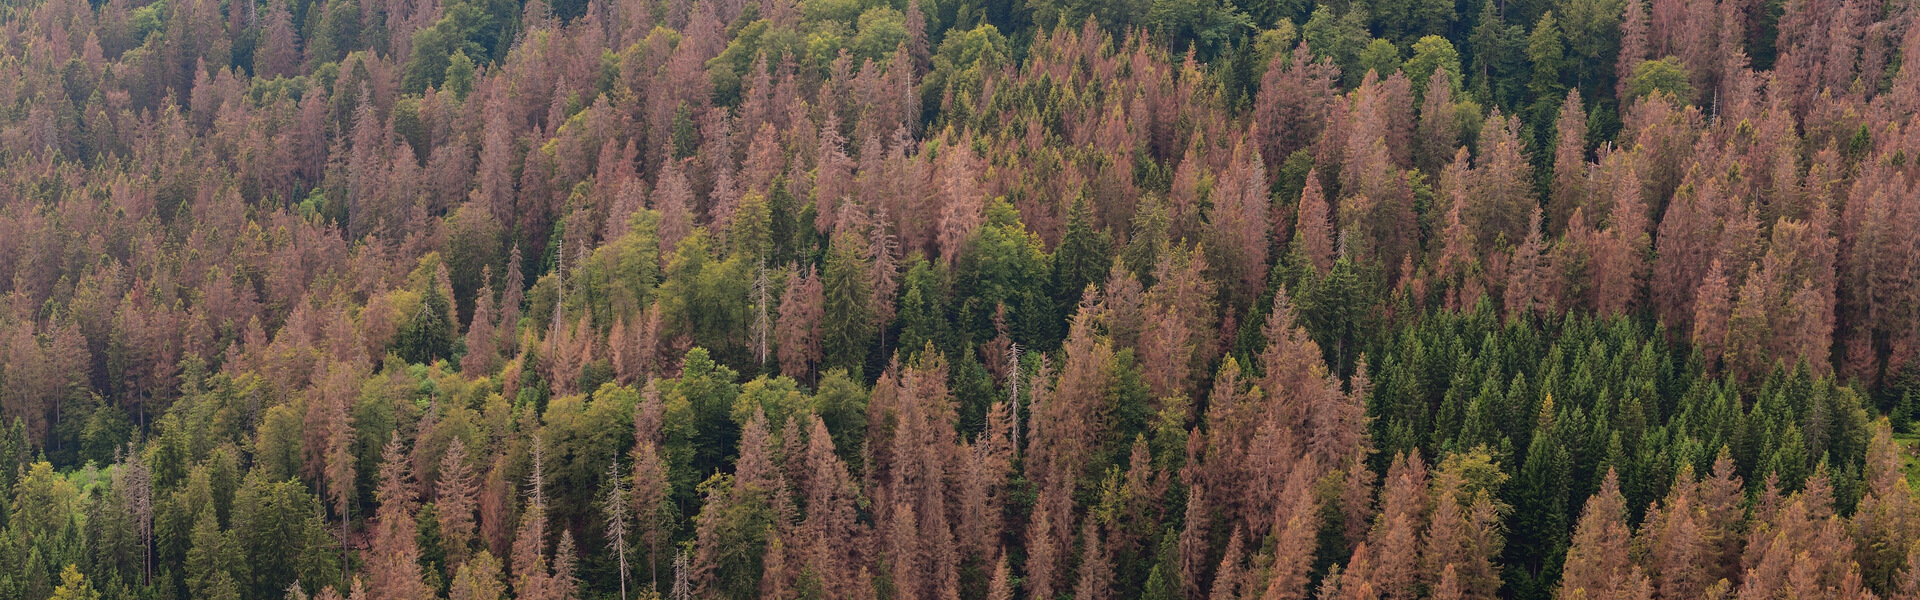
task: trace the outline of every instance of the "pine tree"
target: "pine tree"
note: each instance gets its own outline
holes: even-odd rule
[[[477,502],[477,477],[470,465],[464,442],[455,436],[442,456],[435,485],[435,513],[450,567],[457,567],[465,563],[475,534],[474,512]]]
[[[1242,536],[1237,526],[1229,535],[1228,542],[1221,562],[1216,571],[1210,589],[1209,599],[1214,600],[1231,600],[1239,597],[1243,576],[1241,564],[1244,558]]]
[[[1260,154],[1270,161],[1281,161],[1321,137],[1327,113],[1338,94],[1334,86],[1341,76],[1339,67],[1329,60],[1314,61],[1316,56],[1303,40],[1291,53],[1275,53],[1266,67],[1254,108],[1255,119],[1266,126],[1261,128]],[[1268,164],[1268,169],[1275,169],[1277,164]]]
[[[1074,589],[1074,600],[1106,600],[1112,597],[1111,588],[1114,575],[1110,561],[1106,544],[1102,543],[1096,519],[1084,519],[1081,536],[1083,553],[1080,563],[1078,582]]]
[[[649,582],[656,591],[660,586],[660,576],[658,569],[665,557],[662,553],[667,552],[672,530],[669,499],[671,490],[666,466],[652,441],[641,438],[633,452],[634,463],[632,497],[634,515],[638,529],[638,547],[644,547],[647,559]]]
[[[1081,300],[1082,292],[1090,285],[1098,283],[1108,274],[1113,251],[1111,236],[1104,231],[1095,229],[1094,217],[1088,200],[1084,195],[1074,200],[1069,211],[1067,230],[1060,243],[1055,249],[1052,263],[1051,292],[1056,309],[1060,314],[1070,315]]]
[[[476,300],[465,338],[466,354],[462,357],[460,366],[463,373],[474,375],[492,372],[498,360],[498,353],[495,343],[496,336],[493,311],[494,304],[490,284],[481,287]]]
[[[824,316],[824,293],[821,278],[811,265],[805,272],[793,275],[781,302],[775,336],[781,372],[794,378],[808,378],[809,366],[822,360],[822,344],[821,327]]]
[[[1472,178],[1470,201],[1465,211],[1473,233],[1482,250],[1494,247],[1501,237],[1510,243],[1525,237],[1529,208],[1534,205],[1531,191],[1533,178],[1520,136],[1521,125],[1518,118],[1504,117],[1496,109],[1482,126]]]
[[[1231,167],[1219,176],[1211,193],[1212,209],[1208,213],[1210,249],[1220,255],[1212,264],[1221,270],[1231,306],[1250,305],[1264,286],[1267,270],[1269,206],[1266,168],[1257,149],[1242,143],[1235,146]]]
[[[1694,494],[1696,487],[1690,467],[1683,467],[1669,495],[1658,506],[1651,509],[1640,530],[1638,544],[1646,549],[1649,574],[1656,590],[1664,597],[1699,597],[1712,582],[1708,575],[1718,566],[1710,561],[1706,537]]]
[[[450,587],[449,600],[499,600],[504,597],[505,587],[501,582],[500,563],[490,553],[482,550],[469,561],[459,566]]]
[[[1296,251],[1305,257],[1317,273],[1323,275],[1331,268],[1335,255],[1333,228],[1329,206],[1323,192],[1317,172],[1309,169],[1298,207],[1298,213],[1294,227]]]
[[[823,307],[820,329],[823,368],[846,368],[850,373],[863,370],[873,331],[870,302],[871,283],[869,274],[864,239],[849,232],[834,236],[825,265],[821,272]]]
[[[1587,116],[1578,87],[1567,91],[1565,101],[1561,106],[1555,124],[1555,146],[1552,190],[1548,220],[1552,227],[1563,232],[1573,212],[1583,208],[1591,213],[1592,193],[1585,154],[1587,142]]]
[[[1003,551],[997,562],[987,588],[986,600],[1014,600],[1013,585],[1011,571],[1008,564],[1006,555]]]
[[[1426,468],[1418,453],[1409,458],[1396,456],[1390,469],[1385,489],[1382,494],[1382,510],[1369,537],[1368,545],[1375,553],[1370,561],[1372,568],[1368,575],[1370,586],[1384,598],[1398,600],[1414,598],[1419,577],[1417,530],[1421,528],[1426,516]]]
[[[940,256],[950,264],[957,260],[972,234],[984,220],[984,202],[976,180],[976,159],[970,146],[963,135],[944,148],[940,155],[938,169],[939,185],[938,192],[939,220],[937,240]]]
[[[1416,165],[1425,173],[1438,174],[1445,168],[1459,146],[1459,115],[1453,99],[1454,75],[1443,67],[1437,67],[1425,87],[1415,139],[1415,149]]]
[[[1717,259],[1709,269],[1707,277],[1696,294],[1693,322],[1692,343],[1704,354],[1708,365],[1716,364],[1726,348],[1729,307],[1730,300],[1727,280]]]
[[[414,512],[416,500],[410,461],[406,459],[399,435],[395,431],[382,451],[380,483],[375,496],[380,505],[374,517],[374,531],[368,567],[372,585],[371,598],[375,600],[428,600],[435,594],[422,579],[419,564],[420,551],[417,545]]]
[[[1276,512],[1276,522],[1272,530],[1276,533],[1275,553],[1266,588],[1260,600],[1302,600],[1309,596],[1308,577],[1317,545],[1317,538],[1320,527],[1320,507],[1309,490],[1302,488],[1292,493],[1290,499],[1281,500],[1281,510]]]
[[[1608,469],[1597,494],[1588,500],[1571,541],[1562,575],[1559,594],[1561,598],[1573,598],[1576,593],[1588,598],[1631,598],[1635,589],[1644,594],[1650,583],[1629,555],[1631,533],[1627,525],[1625,500],[1620,491],[1618,477],[1613,469]]]
[[[1551,294],[1555,292],[1554,279],[1550,276],[1553,271],[1549,256],[1545,254],[1545,242],[1543,238],[1541,209],[1534,207],[1529,222],[1528,234],[1523,242],[1514,249],[1504,298],[1507,317],[1511,320],[1527,318],[1537,311],[1551,313],[1555,308]]]
[[[1620,48],[1615,69],[1616,85],[1616,95],[1621,101],[1624,108],[1632,76],[1638,69],[1639,64],[1647,58],[1649,42],[1648,35],[1648,22],[1643,0],[1626,0],[1620,25]]]
[[[629,566],[627,556],[629,524],[629,495],[619,469],[619,462],[616,458],[609,468],[602,505],[603,517],[607,525],[607,542],[615,555],[618,567],[619,581],[622,600],[626,599],[629,574]]]

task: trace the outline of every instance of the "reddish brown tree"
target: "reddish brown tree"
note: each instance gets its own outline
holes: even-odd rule
[[[1460,143],[1458,110],[1452,98],[1454,84],[1447,69],[1443,67],[1436,67],[1423,92],[1423,98],[1416,130],[1414,154],[1417,168],[1432,175],[1439,173],[1448,165]]]
[[[1097,519],[1084,519],[1081,536],[1083,552],[1080,562],[1078,581],[1074,590],[1074,600],[1107,600],[1113,597],[1111,588],[1114,575],[1108,552],[1107,544],[1102,542]]]
[[[284,75],[293,75],[301,60],[298,35],[292,23],[291,14],[285,1],[269,2],[265,18],[265,24],[261,48],[255,57],[254,76],[268,78]]]
[[[1620,491],[1616,473],[1609,469],[1597,494],[1588,500],[1571,541],[1561,579],[1560,598],[1573,598],[1582,593],[1585,598],[1635,598],[1635,590],[1643,598],[1650,582],[1629,556],[1631,534],[1626,521],[1625,500]]]
[[[1291,499],[1282,501],[1273,530],[1276,534],[1275,552],[1266,588],[1260,600],[1302,600],[1309,597],[1308,574],[1317,545],[1316,538],[1320,523],[1320,508],[1310,492],[1303,488],[1291,494]]]
[[[1295,250],[1305,257],[1318,273],[1324,274],[1332,265],[1335,258],[1334,236],[1330,210],[1316,171],[1309,169],[1298,207],[1298,214],[1294,228],[1295,235],[1294,240]]]
[[[1555,124],[1555,147],[1552,192],[1550,196],[1548,221],[1554,230],[1564,232],[1567,223],[1575,209],[1584,208],[1591,211],[1593,189],[1586,157],[1587,133],[1587,117],[1578,88],[1570,89]]]
[[[1541,211],[1537,206],[1532,209],[1527,234],[1523,242],[1513,249],[1513,257],[1509,264],[1504,298],[1506,315],[1510,319],[1524,319],[1536,312],[1551,313],[1555,308],[1553,296],[1556,290],[1550,256],[1546,254]]]
[[[466,347],[466,355],[460,360],[461,372],[471,377],[491,373],[499,359],[495,342],[497,335],[493,321],[494,317],[494,304],[490,287],[482,285],[477,294],[465,339]]]
[[[1325,122],[1325,115],[1336,96],[1335,83],[1340,77],[1339,68],[1330,60],[1313,61],[1314,55],[1304,41],[1290,53],[1275,53],[1267,66],[1255,104],[1255,120],[1265,125],[1260,148],[1261,154],[1269,161],[1268,168],[1273,170],[1292,153],[1302,148],[1311,140],[1319,139]]]
[[[1230,291],[1229,301],[1232,306],[1248,306],[1264,286],[1267,274],[1268,236],[1269,219],[1266,169],[1257,150],[1244,143],[1235,145],[1231,168],[1219,176],[1211,193],[1212,208],[1207,216],[1212,250],[1220,257],[1212,262],[1220,271],[1223,286]]]
[[[1183,520],[1184,524],[1177,541],[1177,548],[1179,559],[1179,578],[1187,598],[1200,598],[1203,582],[1211,580],[1208,576],[1208,543],[1206,531],[1209,526],[1208,490],[1203,487],[1194,487],[1190,489]]]
[[[1712,582],[1708,575],[1718,569],[1718,565],[1710,561],[1711,553],[1701,520],[1702,515],[1695,494],[1696,486],[1691,468],[1684,466],[1667,498],[1650,510],[1639,532],[1636,545],[1644,549],[1644,564],[1656,590],[1662,597],[1699,597]]]
[[[470,464],[464,442],[455,436],[442,456],[435,486],[435,514],[438,519],[439,530],[449,566],[456,568],[466,562],[475,533],[474,513],[477,502],[477,477]]]
[[[412,480],[411,463],[404,455],[405,450],[396,431],[390,438],[383,450],[379,485],[375,499],[380,503],[372,527],[374,531],[369,552],[368,569],[372,584],[369,597],[373,600],[428,600],[434,597],[434,592],[422,579],[419,562],[420,551],[415,540],[417,534],[414,515],[416,487]]]
[[[678,162],[670,162],[663,168],[652,197],[651,208],[660,212],[659,236],[662,255],[670,255],[681,240],[691,234],[694,224],[694,193]]]
[[[1520,135],[1520,119],[1502,116],[1496,109],[1482,126],[1472,179],[1470,201],[1464,214],[1483,250],[1494,247],[1502,237],[1510,243],[1526,236],[1530,207],[1535,206],[1532,193],[1532,173]]]
[[[1716,259],[1709,269],[1709,273],[1696,295],[1691,339],[1695,347],[1701,350],[1709,365],[1715,364],[1726,349],[1728,318],[1730,307],[1730,294],[1727,280],[1719,263]]]
[[[821,321],[824,315],[824,297],[823,284],[815,268],[810,265],[805,272],[793,275],[781,302],[774,334],[781,372],[791,377],[805,379],[811,371],[811,365],[818,363],[821,357]]]

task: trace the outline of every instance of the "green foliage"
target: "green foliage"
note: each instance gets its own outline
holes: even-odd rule
[[[736,455],[740,428],[732,418],[733,405],[740,394],[736,372],[726,366],[715,363],[706,349],[697,347],[688,352],[682,364],[680,378],[665,383],[661,392],[668,400],[668,414],[684,411],[684,422],[667,421],[682,429],[692,452],[687,458],[685,475],[690,476],[692,481],[701,481],[730,464]],[[674,443],[668,443],[670,452]]]
[[[1401,62],[1399,50],[1392,42],[1382,38],[1374,38],[1361,52],[1359,58],[1359,65],[1362,70],[1374,72],[1384,79],[1401,70]]]
[[[1535,131],[1550,131],[1567,88],[1563,82],[1564,73],[1568,68],[1562,34],[1553,14],[1550,10],[1541,16],[1528,38],[1527,56],[1533,67],[1532,78],[1528,85],[1528,90],[1533,99],[1528,121]]]
[[[1340,67],[1348,83],[1356,83],[1366,74],[1360,64],[1360,55],[1370,43],[1371,36],[1365,27],[1366,11],[1358,5],[1349,8],[1346,13],[1337,16],[1329,5],[1322,4],[1315,10],[1302,28],[1302,36],[1314,53],[1316,59],[1329,59]]]
[[[428,285],[423,293],[416,312],[411,315],[406,325],[401,328],[395,343],[395,350],[402,359],[410,363],[429,363],[447,358],[452,354],[456,330],[452,316],[452,307],[449,300],[436,285]]]
[[[716,259],[712,239],[702,230],[696,230],[695,234],[680,242],[672,255],[665,259],[664,278],[657,292],[662,313],[668,322],[688,325],[694,344],[720,356],[723,361],[732,363],[747,356],[747,340],[743,334],[752,314],[749,291],[754,280],[752,268],[758,263],[737,255]],[[646,255],[652,249],[643,238],[632,242],[619,262],[644,274],[647,268]],[[619,278],[610,276],[609,281],[642,282],[640,277]]]
[[[444,8],[441,19],[432,26],[415,32],[412,38],[412,52],[403,70],[402,88],[410,93],[418,93],[428,87],[443,85],[455,72],[452,66],[456,55],[467,62],[460,76],[466,80],[449,87],[460,97],[464,98],[467,91],[471,89],[472,65],[468,55],[485,55],[487,49],[475,40],[487,18],[480,8],[464,2],[455,2]]]
[[[983,24],[970,30],[952,30],[941,42],[937,53],[932,57],[933,67],[922,82],[923,105],[932,109],[941,106],[943,98],[951,96],[954,100],[947,109],[939,113],[941,121],[964,123],[973,115],[977,104],[984,104],[985,99],[977,97],[987,76],[1014,59],[1007,38],[992,24]]]
[[[1249,15],[1234,4],[1223,0],[1154,0],[1146,18],[1150,29],[1170,39],[1180,40],[1176,47],[1183,50],[1190,45],[1204,61],[1219,56],[1254,29],[1254,22]]]
[[[955,297],[962,299],[957,307],[959,335],[976,343],[994,338],[993,316],[1003,305],[1016,340],[1031,346],[1052,332],[1053,304],[1044,292],[1050,271],[1050,260],[1040,239],[1022,226],[1013,208],[1002,199],[995,199],[988,209],[989,221],[979,229],[958,260],[955,270]]]
[[[864,368],[874,332],[871,302],[872,283],[869,278],[870,260],[867,255],[868,248],[863,239],[849,232],[843,232],[834,238],[824,267],[820,275],[823,279],[825,316],[821,323],[823,353],[822,369],[844,369],[851,373],[860,374]]]
[[[1445,70],[1448,75],[1448,81],[1457,87],[1462,83],[1460,57],[1453,44],[1445,38],[1437,35],[1430,35],[1421,38],[1412,45],[1412,56],[1402,65],[1402,69],[1406,72],[1417,94],[1424,97],[1429,80],[1437,70]]]
[[[1636,67],[1628,87],[1628,97],[1636,99],[1657,93],[1670,96],[1681,101],[1691,98],[1693,92],[1687,70],[1674,56],[1668,56],[1657,60],[1644,61]]]
[[[1053,300],[1062,318],[1071,318],[1081,300],[1082,293],[1089,284],[1104,283],[1110,265],[1113,243],[1110,236],[1104,230],[1095,230],[1091,210],[1084,196],[1075,200],[1070,210],[1067,232],[1055,250],[1052,266],[1051,287]]]

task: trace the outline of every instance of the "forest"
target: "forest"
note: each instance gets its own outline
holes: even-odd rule
[[[1920,71],[1919,0],[16,0],[0,11],[0,600],[1653,600],[1920,600]]]

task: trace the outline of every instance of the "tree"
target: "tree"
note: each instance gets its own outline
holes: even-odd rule
[[[295,70],[301,61],[298,34],[295,30],[287,1],[269,2],[265,18],[262,46],[255,52],[253,70],[256,77],[269,78],[295,74]]]
[[[449,444],[442,457],[435,485],[435,513],[449,564],[456,567],[466,561],[475,533],[474,511],[477,503],[477,476],[470,465],[464,442],[456,436]]]
[[[618,566],[621,596],[623,600],[627,597],[627,584],[629,569],[626,555],[629,520],[628,510],[629,506],[628,495],[618,469],[619,462],[616,460],[609,468],[605,496],[602,507],[607,525],[607,541],[614,551]]]
[[[670,538],[673,527],[670,483],[667,468],[654,442],[643,437],[637,442],[633,454],[634,465],[632,496],[633,508],[632,512],[637,522],[639,544],[645,547],[650,585],[656,590],[660,587],[659,567],[663,561],[663,547]]]
[[[873,332],[870,301],[871,286],[864,240],[849,231],[834,236],[825,265],[820,275],[822,291],[822,316],[820,322],[820,333],[823,368],[844,368],[856,373],[863,369]]]
[[[1618,477],[1613,469],[1609,469],[1604,478],[1599,492],[1587,502],[1572,539],[1563,571],[1559,593],[1561,598],[1570,598],[1579,592],[1590,598],[1622,598],[1647,597],[1649,581],[1629,556],[1631,532],[1627,527],[1625,500],[1620,491]]]
[[[1496,108],[1482,127],[1470,187],[1472,191],[1466,212],[1475,238],[1479,241],[1481,250],[1491,249],[1503,238],[1509,243],[1525,237],[1529,207],[1533,205],[1531,169],[1520,136],[1521,124],[1517,118],[1503,117]]]
[[[379,485],[376,495],[379,507],[375,515],[374,530],[368,567],[374,600],[427,600],[434,596],[433,590],[425,584],[420,571],[420,550],[416,543],[416,531],[414,514],[416,486],[412,480],[411,461],[406,460],[398,432],[394,431],[382,452]]]
[[[232,600],[240,597],[239,583],[232,574],[243,567],[242,558],[234,547],[233,537],[229,532],[222,532],[212,506],[202,506],[197,512],[191,535],[191,549],[186,553],[184,568],[188,590],[197,598]]]
[[[1545,254],[1541,211],[1536,205],[1532,210],[1528,234],[1522,243],[1514,249],[1504,299],[1508,319],[1526,318],[1536,311],[1551,313],[1556,309],[1551,295],[1556,291],[1553,283],[1551,257]]]
[[[418,310],[401,329],[395,343],[395,349],[402,359],[412,363],[431,363],[451,355],[456,328],[452,315],[453,308],[449,299],[437,285],[426,285],[422,295]],[[444,273],[445,267],[442,263],[439,267]]]
[[[950,264],[960,256],[962,250],[983,219],[983,204],[976,180],[976,159],[970,146],[963,136],[945,147],[938,160],[938,175],[939,179],[938,198],[939,203],[938,248],[940,256]]]
[[[1703,354],[1710,365],[1715,364],[1726,349],[1728,320],[1731,299],[1724,271],[1717,259],[1709,266],[1707,277],[1696,294],[1693,319],[1692,342]]]
[[[490,286],[483,286],[475,302],[465,339],[466,353],[462,358],[460,366],[463,373],[475,374],[490,373],[499,359],[495,342],[498,335],[495,331],[493,308],[494,304]]]
[[[1051,278],[1051,292],[1057,312],[1070,316],[1080,301],[1084,290],[1091,284],[1101,282],[1108,273],[1111,261],[1113,243],[1110,235],[1103,230],[1096,230],[1088,198],[1084,195],[1075,199],[1070,209],[1067,230],[1060,243],[1055,249]]]
[[[809,366],[818,363],[822,357],[822,340],[821,329],[825,307],[824,290],[820,276],[814,267],[809,266],[806,271],[794,274],[781,302],[775,335],[781,372],[791,377],[806,379],[810,373]]]
[[[1304,40],[1291,53],[1275,53],[1266,67],[1255,102],[1255,119],[1262,124],[1260,154],[1270,161],[1280,161],[1318,139],[1325,124],[1326,115],[1337,94],[1334,86],[1340,78],[1340,69],[1333,61],[1321,58],[1309,48],[1308,41]],[[1270,171],[1278,168],[1277,162],[1266,166]],[[1315,17],[1319,19],[1321,11],[1315,10]]]
[[[1078,581],[1074,589],[1074,600],[1105,600],[1112,597],[1111,589],[1113,574],[1107,553],[1108,549],[1101,539],[1095,519],[1085,519],[1083,525],[1082,536],[1083,555],[1080,565]]]
[[[500,563],[489,552],[482,550],[470,560],[459,566],[450,587],[449,600],[499,600],[504,597],[505,587],[500,580]]]
[[[1648,23],[1644,0],[1626,0],[1619,26],[1620,43],[1615,70],[1616,80],[1616,96],[1624,105],[1628,97],[1632,74],[1636,73],[1640,64],[1647,58],[1649,42]]]
[[[1566,93],[1567,86],[1563,82],[1564,73],[1570,66],[1567,62],[1564,37],[1552,11],[1547,11],[1540,16],[1528,38],[1526,54],[1533,67],[1532,79],[1528,84],[1528,90],[1533,99],[1529,123],[1537,129],[1544,129],[1558,111],[1558,103]]]
[[[1684,101],[1692,96],[1693,90],[1688,70],[1675,57],[1667,56],[1660,59],[1640,62],[1634,68],[1626,86],[1626,98],[1636,100],[1653,94],[1661,94]]]
[[[1294,243],[1297,249],[1312,265],[1317,274],[1324,274],[1333,264],[1335,253],[1331,214],[1316,171],[1309,170],[1298,206],[1298,214],[1296,218]]]
[[[54,589],[51,598],[55,600],[98,600],[102,597],[93,587],[73,563],[69,563],[63,569],[60,575],[60,585]]]
[[[1458,74],[1451,74],[1442,66],[1435,69],[1427,79],[1427,85],[1423,89],[1423,102],[1420,108],[1414,150],[1417,165],[1424,173],[1439,174],[1446,168],[1460,145],[1459,110],[1453,100],[1453,86],[1459,79]]]
[[[1427,35],[1414,42],[1411,47],[1412,55],[1401,67],[1410,77],[1416,97],[1424,99],[1429,93],[1442,90],[1450,95],[1455,84],[1461,80],[1461,68],[1459,54],[1452,42],[1439,35]],[[1432,82],[1437,80],[1443,82],[1436,87]]]
[[[1592,213],[1587,161],[1585,159],[1587,131],[1587,116],[1577,87],[1568,91],[1555,122],[1555,148],[1553,170],[1554,177],[1548,215],[1550,226],[1564,233],[1567,223],[1575,209],[1583,208]]]

